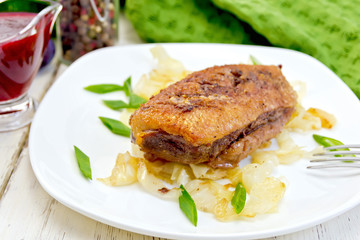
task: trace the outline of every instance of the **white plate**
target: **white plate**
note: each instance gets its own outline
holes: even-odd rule
[[[287,179],[287,191],[277,213],[257,217],[248,221],[220,222],[210,215],[199,211],[198,226],[194,227],[186,218],[179,208],[177,202],[161,200],[147,193],[136,184],[123,187],[107,187],[95,179],[109,176],[115,161],[117,153],[131,149],[129,138],[114,135],[103,126],[97,116],[117,118],[120,114],[107,108],[100,101],[104,99],[124,97],[123,93],[114,93],[106,95],[98,95],[82,90],[85,86],[102,83],[120,83],[130,75],[135,83],[143,73],[149,72],[155,65],[149,49],[155,45],[141,45],[107,48],[95,51],[81,58],[69,67],[66,71],[53,85],[41,103],[31,127],[30,138],[30,155],[32,167],[42,187],[53,197],[70,208],[98,221],[120,228],[138,233],[160,237],[188,239],[243,239],[268,237],[292,232],[307,228],[325,221],[342,213],[360,203],[360,193],[358,189],[360,182],[360,176],[357,171],[345,170],[328,171],[304,169],[310,163],[304,159],[291,165],[278,167],[274,175],[283,176]],[[336,138],[346,143],[359,143],[360,129],[357,125],[360,121],[360,104],[357,98],[339,78],[321,63],[310,56],[294,51],[275,48],[251,46],[211,44],[162,44],[170,56],[181,61],[188,70],[198,70],[215,65],[247,62],[250,54],[254,56],[264,64],[282,64],[284,74],[289,81],[300,80],[306,83],[308,91],[302,103],[306,107],[317,107],[332,113],[337,117],[338,123],[332,130],[321,130],[316,133]],[[74,155],[73,145],[77,146],[90,157],[94,181],[87,181],[80,173]],[[298,145],[311,149],[317,145],[312,139],[312,131],[304,134],[292,134]]]

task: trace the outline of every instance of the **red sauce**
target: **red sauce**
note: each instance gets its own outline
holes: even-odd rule
[[[15,35],[25,28],[37,14],[33,13],[18,12],[16,13],[8,13],[4,12],[0,14],[0,101],[6,101],[20,97],[26,93],[41,64],[43,54],[49,40],[50,34],[49,33],[51,22],[50,16],[44,18],[35,26],[35,30],[27,32],[24,37],[18,37],[11,41],[5,40]]]

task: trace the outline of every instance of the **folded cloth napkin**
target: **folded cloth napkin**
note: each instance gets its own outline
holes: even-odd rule
[[[320,0],[314,1],[300,0],[296,1],[290,0],[196,0],[163,0],[159,1],[141,0],[126,0],[125,10],[127,15],[140,37],[150,42],[208,42],[231,43],[271,45],[302,51],[320,60],[337,74],[354,92],[360,99],[360,0]]]

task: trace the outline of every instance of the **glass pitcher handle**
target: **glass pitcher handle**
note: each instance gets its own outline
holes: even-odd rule
[[[100,22],[104,22],[108,19],[109,13],[109,4],[110,0],[104,0],[105,2],[104,16],[100,16],[102,15],[100,14],[94,1],[95,0],[90,0],[90,3],[93,10],[95,14],[99,20]]]

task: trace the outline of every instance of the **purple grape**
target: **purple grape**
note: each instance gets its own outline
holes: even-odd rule
[[[54,42],[50,39],[46,48],[41,66],[41,68],[45,66],[50,63],[53,58],[55,54],[55,46]]]

